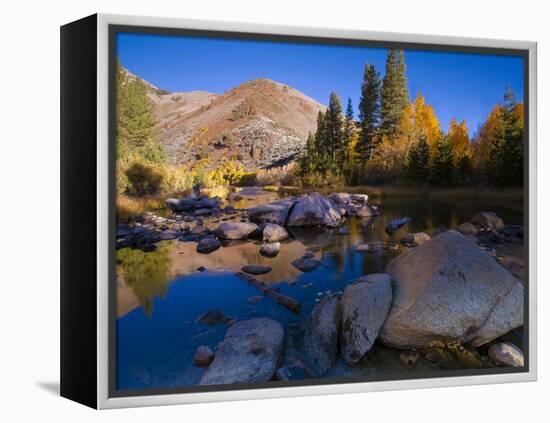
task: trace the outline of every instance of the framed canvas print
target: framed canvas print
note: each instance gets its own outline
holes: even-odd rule
[[[61,394],[94,408],[103,408],[523,381],[536,379],[536,78],[536,43],[530,42],[474,39],[108,15],[97,14],[61,27]]]

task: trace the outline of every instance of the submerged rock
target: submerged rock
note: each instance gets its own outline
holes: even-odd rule
[[[203,238],[198,242],[196,250],[200,253],[203,254],[208,254],[220,248],[222,246],[221,245],[220,241],[215,238]]]
[[[358,362],[373,345],[389,312],[392,300],[392,292],[390,275],[384,274],[371,274],[362,277],[345,288],[341,301],[342,315],[341,340],[342,355],[347,364],[353,365]]]
[[[277,242],[285,240],[289,237],[289,235],[285,228],[277,224],[269,223],[264,226],[263,232],[263,242]]]
[[[410,233],[401,238],[400,242],[404,245],[410,247],[415,247],[422,244],[427,241],[431,239],[431,238],[427,233],[423,232],[418,232],[420,233]]]
[[[230,240],[236,240],[245,239],[249,237],[254,236],[260,232],[260,228],[256,224],[247,222],[223,222],[217,229],[217,234],[219,238]]]
[[[296,227],[321,226],[336,227],[340,222],[342,217],[340,211],[330,200],[318,193],[314,192],[298,199],[292,209],[288,218],[287,226]]]
[[[308,272],[312,271],[316,269],[321,265],[320,261],[313,258],[305,257],[303,257],[293,261],[292,264],[294,267],[303,272]]]
[[[269,381],[275,373],[282,350],[284,335],[284,330],[278,322],[267,318],[257,318],[249,320],[237,322],[229,328],[222,342],[218,345],[214,359],[204,374],[200,382],[201,385],[247,383],[262,382]]]
[[[272,268],[268,266],[256,265],[245,265],[240,269],[244,272],[253,275],[259,275],[268,273],[272,271]]]
[[[338,350],[338,332],[340,324],[339,296],[329,295],[324,297],[318,305],[313,310],[305,337],[304,343],[305,359],[317,376],[323,376],[335,363]]]
[[[511,343],[505,342],[501,343],[493,344],[489,349],[488,354],[490,358],[494,360],[497,364],[505,366],[514,367],[524,367],[524,354],[518,347]]]
[[[285,225],[291,207],[295,202],[291,200],[284,200],[282,201],[278,201],[252,208],[247,210],[248,216],[251,221],[258,224],[267,223],[272,223],[280,225]]]
[[[212,349],[207,346],[199,346],[196,351],[194,357],[194,362],[196,366],[200,367],[204,367],[208,366],[212,362],[214,357],[214,353]]]
[[[410,222],[412,219],[409,217],[401,217],[403,218],[399,218],[392,221],[386,226],[385,231],[389,234],[391,234],[395,232],[403,226]]]
[[[392,260],[387,269],[394,285],[394,295],[392,307],[380,334],[380,339],[388,345],[400,348],[426,348],[434,346],[468,342],[475,346],[483,344],[523,324],[523,289],[511,274],[468,238],[453,230],[449,230]]]
[[[261,245],[260,250],[260,254],[261,254],[267,257],[275,257],[279,253],[281,244],[278,242],[273,242],[275,243],[263,244]]]
[[[215,309],[208,311],[197,318],[195,322],[205,324],[211,325],[215,325],[229,322],[232,318],[225,315],[222,311]]]
[[[492,212],[478,212],[472,217],[471,222],[478,225],[483,228],[493,230],[501,230],[504,226],[503,220],[499,217],[498,217],[496,213]]]

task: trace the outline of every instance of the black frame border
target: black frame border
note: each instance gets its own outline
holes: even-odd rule
[[[528,373],[530,368],[529,339],[530,335],[529,324],[530,260],[529,229],[529,131],[530,95],[529,88],[530,68],[529,49],[465,46],[444,43],[439,44],[412,42],[368,40],[353,38],[345,38],[287,35],[272,33],[255,33],[151,26],[108,24],[108,86],[109,178],[109,279],[108,352],[108,397],[113,398],[210,392],[235,391],[290,387],[314,386],[387,381],[412,380],[491,375]],[[524,252],[525,271],[524,280],[524,325],[523,348],[526,365],[522,368],[501,368],[426,372],[369,377],[348,377],[291,381],[272,381],[261,383],[199,386],[186,386],[175,388],[153,388],[129,390],[117,390],[116,385],[116,276],[115,272],[116,260],[116,209],[116,169],[115,146],[116,124],[115,119],[116,41],[117,33],[126,33],[169,36],[188,36],[274,42],[335,45],[377,48],[399,48],[413,50],[452,53],[485,54],[522,57],[524,65],[524,91],[523,95],[524,111],[524,177],[523,186]]]

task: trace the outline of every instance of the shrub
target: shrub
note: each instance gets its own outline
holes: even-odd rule
[[[163,174],[159,167],[153,164],[142,161],[134,161],[127,169],[125,173],[130,185],[128,188],[128,193],[132,195],[139,196],[150,195],[159,193],[163,182]]]

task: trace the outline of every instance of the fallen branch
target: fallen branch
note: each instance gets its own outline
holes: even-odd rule
[[[301,311],[301,304],[296,300],[290,297],[281,294],[275,289],[267,286],[262,282],[243,272],[237,272],[237,276],[246,281],[250,285],[259,290],[266,296],[293,312],[297,314]]]

